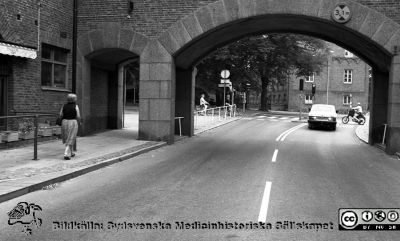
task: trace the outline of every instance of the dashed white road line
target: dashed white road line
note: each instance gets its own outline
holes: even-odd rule
[[[262,200],[259,214],[258,219],[259,222],[266,222],[268,208],[270,196],[270,194],[272,182],[268,182],[267,180],[265,187],[263,196]]]
[[[275,149],[274,154],[273,152],[272,162],[276,162],[277,157],[278,153],[278,149]]]

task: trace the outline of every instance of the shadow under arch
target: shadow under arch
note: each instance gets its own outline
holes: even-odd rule
[[[83,118],[86,124],[83,132],[85,135],[91,133],[101,131],[108,129],[123,129],[124,105],[124,66],[132,61],[138,61],[140,56],[126,49],[118,48],[102,48],[85,55],[85,71],[84,76],[86,76],[84,95],[86,98],[83,115]]]

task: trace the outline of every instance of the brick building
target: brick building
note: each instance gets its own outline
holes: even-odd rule
[[[40,113],[57,113],[65,100],[66,94],[72,92],[72,71],[73,1],[53,0],[40,1],[24,0],[17,1],[11,0],[2,0],[0,4],[1,8],[0,19],[0,116]],[[7,121],[0,121],[0,130],[11,129],[14,118]]]
[[[391,147],[400,143],[400,118],[397,114],[400,102],[397,98],[399,77],[396,73],[400,67],[398,53],[400,37],[400,2],[392,0],[345,0],[353,15],[347,23],[337,23],[332,18],[332,12],[338,2],[329,0],[248,1],[244,0],[171,0],[166,1],[150,0],[1,0],[0,5],[0,70],[1,82],[0,115],[12,115],[23,111],[46,112],[57,112],[67,93],[76,92],[83,117],[82,134],[109,128],[122,128],[124,77],[124,67],[135,63],[140,70],[139,123],[139,139],[173,141],[175,132],[175,116],[185,116],[185,122],[182,128],[183,135],[193,135],[193,95],[194,89],[193,76],[195,63],[216,48],[246,35],[280,31],[293,32],[319,37],[345,47],[366,60],[373,68],[374,75],[371,122],[371,139],[378,140],[383,123],[388,123],[390,133],[387,137]],[[355,97],[359,90],[354,86]],[[343,95],[343,90],[338,90],[337,94]]]
[[[312,76],[298,77],[291,77],[288,83],[287,91],[288,95],[288,111],[299,111],[300,99],[299,83],[300,79],[304,79],[304,90],[302,93],[301,106],[305,111],[309,109],[311,105],[316,103],[321,104],[330,104],[335,105],[336,109],[341,113],[345,113],[350,106],[350,102],[354,103],[361,102],[364,111],[369,109],[369,93],[371,67],[354,54],[334,44],[327,44],[330,50],[330,54],[324,67],[320,73]],[[313,98],[311,91],[313,83],[316,87],[316,91]]]

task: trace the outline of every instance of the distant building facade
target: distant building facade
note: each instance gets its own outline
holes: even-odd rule
[[[288,111],[299,111],[300,106],[303,110],[308,110],[312,104],[328,104],[335,105],[336,109],[341,113],[346,113],[352,103],[354,107],[358,102],[362,104],[363,110],[368,110],[369,106],[369,97],[370,85],[371,67],[359,58],[350,52],[338,46],[329,43],[330,54],[327,60],[326,64],[321,73],[310,76],[298,77],[292,76],[289,81],[287,87],[288,97]],[[299,84],[302,77],[304,80],[304,90],[299,92]],[[312,95],[312,87],[313,83],[316,87],[315,96]]]

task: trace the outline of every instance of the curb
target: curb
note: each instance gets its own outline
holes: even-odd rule
[[[213,129],[217,128],[222,126],[233,122],[236,121],[240,120],[246,116],[242,116],[240,117],[236,118],[238,119],[231,120],[227,122],[223,123],[220,124],[206,129],[198,132],[195,132],[194,135],[197,135]],[[251,116],[255,116],[261,112],[258,112],[254,114],[249,115]]]
[[[360,140],[363,142],[368,144],[368,141],[364,140],[361,136],[360,131],[361,133],[360,128],[362,128],[362,126],[357,126],[357,128],[355,128],[355,134],[358,138]]]
[[[152,151],[167,145],[168,144],[164,142],[158,144],[135,151],[131,153],[126,154],[103,161],[93,165],[89,166],[83,168],[48,180],[42,181],[38,183],[29,185],[29,186],[4,194],[0,195],[0,203],[7,201],[34,191],[40,190],[44,187],[53,184],[65,181],[85,174],[119,162],[121,162],[130,158]]]

